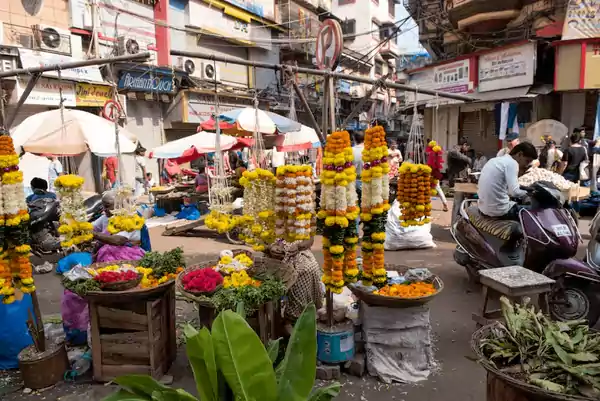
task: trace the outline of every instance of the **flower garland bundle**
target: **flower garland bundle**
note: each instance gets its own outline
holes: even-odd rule
[[[29,216],[24,194],[23,181],[23,174],[18,168],[19,159],[15,151],[12,139],[4,130],[0,136],[0,178],[1,182],[0,201],[0,295],[4,304],[9,304],[14,302],[15,287],[27,294],[36,290],[32,276],[32,268],[29,258],[30,251],[28,226]]]
[[[353,162],[353,153],[348,132],[333,132],[327,139],[324,152],[323,163],[323,171],[321,175],[322,194],[321,199],[321,209],[318,214],[318,218],[324,220],[323,247],[325,258],[323,282],[329,290],[335,293],[341,293],[345,283],[345,278],[350,282],[355,281],[358,274],[356,263],[356,248],[358,240],[358,235],[354,221],[358,218],[359,210],[357,203],[356,184],[357,175]]]
[[[384,285],[387,281],[387,274],[384,264],[385,225],[387,216],[387,212],[390,208],[389,201],[389,177],[388,150],[383,127],[376,126],[366,130],[364,149],[362,153],[363,169],[361,176],[362,183],[361,216],[364,232],[362,245],[363,265],[363,284],[368,285]]]
[[[276,179],[273,173],[267,170],[259,168],[253,171],[244,171],[239,181],[240,185],[244,186],[244,198],[243,217],[239,220],[240,224],[243,228],[243,232],[240,238],[253,247],[254,251],[264,251],[268,245],[272,244],[275,240],[275,185]]]
[[[400,171],[398,185],[398,199],[401,209],[401,214],[400,218],[402,227],[415,226],[421,226],[430,222],[429,217],[431,213],[431,201],[432,169],[430,166],[421,164],[414,164],[406,162],[401,166]]]
[[[238,225],[240,219],[236,216],[213,209],[206,218],[205,221],[206,226],[210,229],[215,230],[219,233],[223,234],[230,231]]]
[[[61,246],[66,249],[73,247],[83,248],[88,246],[93,239],[93,227],[91,223],[87,222],[87,217],[85,209],[83,196],[81,192],[84,182],[82,177],[75,175],[64,175],[58,177],[55,182],[55,186],[59,195],[61,204],[61,210],[60,225],[58,230],[61,235]]]
[[[132,189],[127,187],[122,187],[117,190],[117,193],[115,199],[115,207],[110,218],[109,219],[107,229],[110,234],[114,235],[137,232],[141,230],[145,223],[145,219],[138,214],[136,208]]]
[[[314,185],[312,178],[312,167],[308,165],[303,165],[297,166],[291,165],[287,166],[278,167],[276,173],[276,188],[275,192],[276,202],[275,211],[276,215],[275,230],[276,236],[281,239],[284,239],[290,242],[310,239],[314,234],[312,229],[314,225],[312,223],[315,216]]]
[[[432,171],[431,194],[433,196],[437,195],[437,190],[435,189],[442,178],[443,159],[442,155],[443,151],[441,147],[437,143],[437,141],[430,141],[426,150],[427,160],[427,164],[431,167]]]

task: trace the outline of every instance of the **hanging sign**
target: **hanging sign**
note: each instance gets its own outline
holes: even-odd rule
[[[479,92],[484,92],[532,85],[534,81],[536,62],[536,42],[532,42],[522,45],[514,46],[485,54],[479,57]]]
[[[112,89],[110,86],[80,83],[76,83],[76,100],[77,106],[88,107],[102,107],[106,102],[112,98]]]
[[[117,121],[122,115],[122,109],[120,105],[116,101],[112,100],[107,100],[104,105],[102,112],[102,116],[106,119],[113,122]]]
[[[566,40],[588,38],[593,38],[600,37],[600,0],[570,0],[567,7],[566,16],[564,22],[562,36],[562,40]]]
[[[175,90],[173,77],[153,74],[151,71],[142,72],[138,71],[132,71],[130,72],[124,72],[121,76],[118,83],[118,89],[158,93],[171,93]]]
[[[336,20],[328,19],[323,22],[317,34],[316,51],[316,63],[318,68],[322,70],[332,70],[337,67],[343,48],[343,37],[341,25]]]

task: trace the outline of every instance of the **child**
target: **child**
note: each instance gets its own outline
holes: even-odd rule
[[[147,189],[149,195],[149,199],[150,203],[154,203],[154,197],[150,189],[155,186],[155,182],[152,176],[152,174],[151,172],[147,172],[146,175],[146,191]]]

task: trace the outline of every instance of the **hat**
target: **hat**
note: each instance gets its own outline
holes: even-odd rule
[[[511,132],[506,134],[505,140],[509,142],[515,140],[519,138],[519,134],[517,133]]]

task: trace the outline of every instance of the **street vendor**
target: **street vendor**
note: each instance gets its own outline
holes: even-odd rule
[[[149,233],[145,223],[142,229],[130,232],[122,232],[115,234],[108,233],[109,220],[115,207],[116,195],[116,191],[106,191],[102,197],[102,203],[104,207],[104,214],[93,223],[94,238],[97,242],[97,251],[93,257],[96,263],[124,260],[139,260],[144,256],[145,252],[151,250]]]
[[[268,255],[285,263],[293,270],[295,278],[294,283],[288,291],[288,302],[285,309],[286,329],[291,334],[293,324],[300,316],[307,305],[311,303],[315,304],[317,310],[321,308],[324,295],[321,283],[322,269],[312,253],[311,248],[314,243],[314,237],[309,240],[292,242],[280,241],[273,243],[267,250]]]

